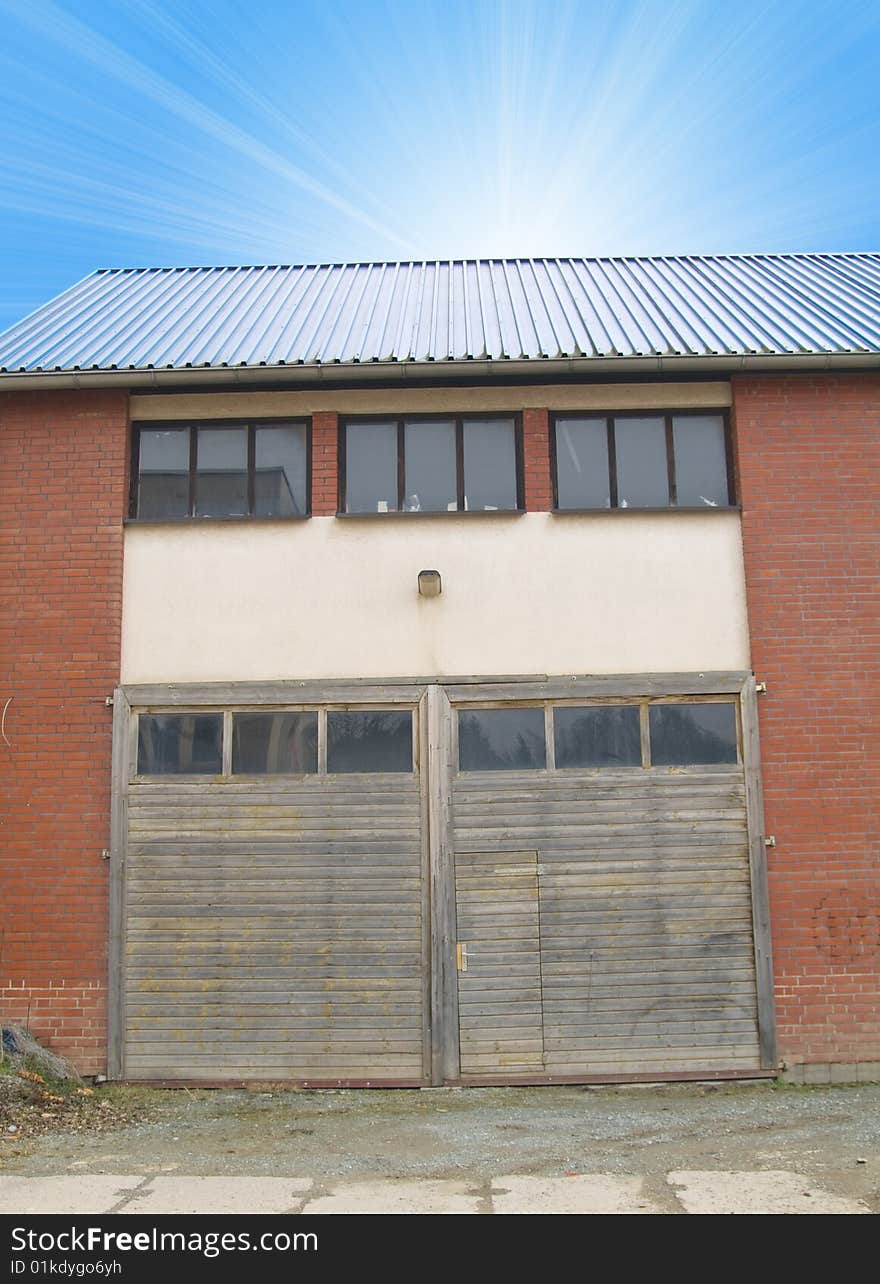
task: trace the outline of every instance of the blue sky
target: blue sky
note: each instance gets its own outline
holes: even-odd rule
[[[98,266],[284,262],[453,256],[880,249],[880,3],[876,0],[730,0],[355,0],[251,0],[0,0],[0,329]]]

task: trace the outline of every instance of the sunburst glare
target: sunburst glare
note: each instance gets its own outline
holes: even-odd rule
[[[0,268],[0,328],[97,265],[233,263],[469,256],[876,248],[880,177],[870,158],[880,151],[877,75],[880,11],[874,0],[718,4],[713,0],[408,0],[305,2],[213,0],[0,0],[4,37],[0,51]]]

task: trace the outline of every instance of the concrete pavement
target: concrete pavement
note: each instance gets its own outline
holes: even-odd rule
[[[316,1180],[306,1177],[143,1175],[96,1175],[36,1176],[0,1175],[0,1208],[6,1214],[139,1214],[144,1216],[172,1214],[394,1213],[399,1214],[598,1214],[617,1213],[773,1214],[870,1213],[869,1206],[856,1199],[838,1195],[813,1179],[788,1170],[737,1171],[699,1170],[648,1176],[574,1172],[559,1176],[501,1175],[478,1181],[435,1179]]]

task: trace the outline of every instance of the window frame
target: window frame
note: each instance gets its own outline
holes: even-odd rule
[[[164,781],[168,779],[203,782],[207,781],[216,782],[224,777],[227,756],[226,743],[228,728],[224,710],[212,707],[181,706],[167,707],[156,706],[138,709],[132,719],[132,740],[134,760],[134,769],[132,775],[133,781]],[[214,716],[220,718],[220,772],[193,771],[140,772],[140,740],[141,718],[145,716],[153,718],[171,717],[190,718]]]
[[[421,711],[418,699],[407,698],[400,701],[289,701],[254,704],[243,701],[169,704],[165,702],[137,704],[130,708],[130,782],[138,784],[165,780],[170,777],[201,782],[258,784],[267,780],[309,780],[315,777],[368,776],[389,774],[380,771],[333,773],[328,768],[328,714],[336,712],[369,713],[392,712],[408,713],[411,718],[412,742],[412,764],[409,770],[390,773],[401,779],[418,777],[421,771]],[[233,734],[235,717],[254,713],[274,714],[297,713],[314,713],[317,717],[317,766],[314,772],[254,773],[233,770]],[[220,773],[143,773],[139,772],[138,745],[141,716],[199,716],[213,714],[222,716],[221,748],[222,768]]]
[[[127,522],[142,524],[173,524],[193,522],[271,522],[300,521],[312,516],[312,416],[287,417],[275,415],[196,419],[160,420],[138,420],[131,423],[131,441],[128,512]],[[200,516],[195,513],[197,490],[197,434],[199,429],[223,429],[246,429],[247,437],[247,487],[249,512],[245,514]],[[305,487],[305,511],[300,514],[270,516],[255,513],[256,429],[295,427],[305,429],[306,470]],[[140,441],[142,432],[182,431],[190,429],[188,479],[188,514],[177,517],[140,517],[137,512],[139,483]]]
[[[408,414],[391,413],[340,416],[338,423],[338,467],[337,518],[412,518],[470,516],[489,517],[525,513],[522,413],[514,411],[439,412]],[[516,507],[487,509],[468,509],[464,507],[465,489],[464,466],[464,425],[467,420],[493,420],[513,423]],[[406,490],[405,427],[406,423],[449,423],[453,423],[455,438],[456,475],[456,509],[406,511],[403,507]],[[370,424],[394,424],[397,432],[397,509],[388,512],[368,511],[349,511],[346,507],[347,466],[347,429],[353,425]]]
[[[730,417],[730,410],[716,407],[706,408],[665,408],[628,409],[623,411],[583,409],[551,412],[550,418],[549,444],[552,493],[552,510],[554,514],[584,514],[630,512],[644,513],[685,512],[721,512],[735,510],[739,508]],[[727,503],[715,505],[679,505],[676,498],[677,488],[673,435],[673,419],[677,418],[716,416],[722,420],[727,490]],[[605,420],[608,450],[609,507],[559,507],[557,420],[578,419]],[[615,420],[661,418],[665,427],[667,503],[661,506],[620,506],[618,502],[617,463]]]
[[[540,699],[522,700],[466,702],[453,706],[451,758],[454,765],[454,775],[458,777],[479,774],[492,774],[517,771],[545,775],[555,771],[555,754],[548,734],[552,729],[552,715],[550,702]],[[462,768],[461,759],[460,719],[463,714],[525,709],[535,709],[542,713],[544,741],[544,767]]]
[[[524,696],[520,699],[495,699],[459,700],[454,702],[451,735],[451,757],[453,765],[453,776],[457,779],[478,774],[486,774],[486,769],[461,769],[458,714],[475,710],[539,707],[544,708],[546,764],[544,768],[487,769],[496,772],[505,770],[543,776],[560,775],[621,773],[632,774],[699,774],[705,772],[743,771],[745,766],[745,752],[742,703],[740,694],[732,692],[699,692],[670,695],[570,695]],[[649,710],[653,705],[700,704],[730,704],[734,708],[737,759],[735,763],[699,763],[674,765],[656,764],[652,762]],[[616,707],[622,705],[636,707],[639,712],[641,763],[621,765],[559,767],[556,762],[555,725],[555,709],[562,707]]]

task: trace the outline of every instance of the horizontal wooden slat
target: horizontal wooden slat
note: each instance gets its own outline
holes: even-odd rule
[[[418,1082],[423,1079],[421,1056],[396,1057],[389,1055],[344,1057],[337,1052],[323,1058],[295,1059],[278,1056],[255,1058],[246,1056],[221,1058],[215,1050],[199,1056],[190,1054],[175,1061],[131,1055],[126,1064],[127,1076],[133,1080],[191,1081],[196,1080],[313,1080],[318,1081],[353,1080],[373,1083],[383,1080]]]
[[[181,1016],[188,1018],[200,1012],[204,1016],[259,1017],[261,1023],[279,1013],[283,1003],[285,1017],[324,1018],[328,1016],[372,1018],[386,1016],[415,1020],[415,1011],[408,997],[404,992],[400,1003],[396,1003],[397,986],[377,995],[374,990],[358,990],[355,984],[346,987],[346,993],[306,987],[294,994],[288,989],[284,998],[284,986],[259,985],[225,990],[220,986],[209,989],[186,989],[186,982],[171,977],[165,985],[149,991],[142,984],[128,996],[128,1010],[134,1014],[156,1012],[175,1022]],[[168,1002],[168,995],[173,995],[173,1003]]]
[[[376,1009],[382,1016],[381,1031],[377,1032],[376,1014],[361,1014],[353,1007],[347,1014],[346,1038],[397,1038],[399,1032],[421,1032],[418,1014],[411,1011],[390,1012],[383,1009]],[[240,1007],[215,1010],[203,1007],[193,1007],[192,1012],[200,1017],[200,1035],[207,1035],[208,1031],[227,1031],[235,1033],[262,1032],[266,1027],[265,1016]],[[147,1029],[167,1033],[168,1037],[184,1039],[191,1037],[181,1023],[179,1005],[173,1014],[166,1010],[129,1004],[128,1014],[132,1030]],[[289,1014],[291,1018],[297,1017],[297,1030],[305,1037],[316,1031],[323,1031],[326,1037],[335,1036],[335,1031],[326,1029],[341,1012],[335,1003],[326,1015],[316,1011],[311,1014],[298,1011]],[[278,1037],[289,1038],[289,1023],[277,1027]]]
[[[215,868],[223,878],[228,869],[256,867],[259,862],[277,869],[289,869],[291,857],[295,856],[294,869],[308,871],[323,861],[329,873],[358,867],[392,869],[412,868],[415,855],[413,845],[385,843],[372,851],[369,845],[362,850],[346,846],[298,842],[294,845],[284,840],[252,842],[192,839],[186,842],[163,840],[161,844],[131,841],[128,853],[136,871],[142,869],[146,872],[179,863],[182,873],[191,868]]]
[[[569,801],[589,795],[590,789],[618,791],[618,797],[625,791],[679,788],[688,792],[703,787],[720,790],[743,786],[743,772],[741,766],[733,764],[640,768],[609,768],[560,771],[526,770],[467,772],[457,775],[453,783],[456,804],[483,801],[488,793],[497,796],[512,794],[521,800],[530,801],[553,796]]]
[[[377,705],[400,702],[416,705],[424,689],[424,681],[402,680],[395,682],[385,680],[381,682],[338,681],[334,683],[323,680],[247,681],[228,683],[134,684],[125,686],[125,693],[131,705],[137,708],[157,708],[182,706],[203,707],[233,705],[237,707],[331,703],[335,706],[341,703],[363,704],[371,702]]]
[[[342,806],[349,806],[359,799],[370,805],[379,795],[393,804],[399,802],[401,796],[417,798],[419,791],[418,779],[415,773],[354,773],[342,775],[310,775],[295,777],[265,775],[256,779],[236,777],[197,777],[172,775],[133,779],[129,786],[129,796],[132,804],[147,800],[169,799],[176,795],[192,799],[196,805],[208,804],[213,800],[230,800],[237,796],[262,802],[262,795],[283,796],[303,801],[336,799]]]
[[[640,675],[625,674],[576,677],[548,677],[534,681],[527,680],[462,683],[450,681],[446,687],[447,696],[454,705],[475,701],[564,699],[591,698],[609,698],[635,696],[736,693],[748,675],[742,671],[705,672],[697,678],[679,673]]]

